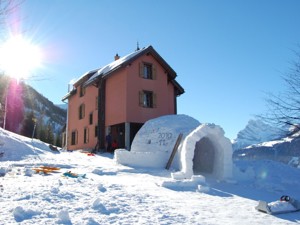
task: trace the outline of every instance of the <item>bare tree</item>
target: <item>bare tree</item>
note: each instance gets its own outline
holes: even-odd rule
[[[291,67],[287,73],[285,73],[282,77],[285,85],[285,89],[282,93],[276,94],[269,93],[266,100],[268,109],[266,114],[260,116],[263,120],[278,127],[290,127],[294,128],[293,131],[297,131],[300,130],[300,51],[296,52],[295,50],[296,59],[291,63]]]
[[[9,24],[7,20],[10,15],[12,15],[17,8],[24,0],[0,0],[0,35],[3,31],[4,33],[5,28],[9,26]]]

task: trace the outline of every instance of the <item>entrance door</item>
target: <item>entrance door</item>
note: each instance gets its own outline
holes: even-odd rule
[[[213,171],[214,164],[215,150],[213,145],[209,138],[205,137],[202,138],[202,139],[197,142],[196,143],[194,153],[193,164],[193,168],[194,174],[208,173],[212,173]]]

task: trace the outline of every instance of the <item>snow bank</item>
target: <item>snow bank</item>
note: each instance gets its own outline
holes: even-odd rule
[[[50,153],[59,153],[53,151],[49,148],[49,144],[47,144],[37,139],[28,138],[0,128],[0,151],[1,161],[18,161],[23,160],[31,156],[35,156],[39,158],[41,154],[42,155]]]

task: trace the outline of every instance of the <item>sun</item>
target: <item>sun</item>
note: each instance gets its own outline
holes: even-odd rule
[[[41,66],[42,55],[40,50],[38,46],[25,39],[21,36],[16,36],[12,37],[0,46],[0,70],[2,70],[8,75],[17,79],[25,79],[30,76],[31,72]]]

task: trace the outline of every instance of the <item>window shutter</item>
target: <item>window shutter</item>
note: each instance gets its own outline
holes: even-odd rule
[[[152,79],[155,80],[156,80],[156,69],[155,65],[152,65]]]
[[[81,118],[81,106],[79,106],[78,111],[78,117],[80,121]]]
[[[144,104],[143,97],[144,95],[143,91],[139,91],[139,106],[141,106],[141,108]]]
[[[75,145],[79,144],[78,143],[78,131],[76,129],[75,134]]]
[[[85,104],[83,104],[82,106],[83,110],[82,108],[83,112],[83,118],[85,118]]]
[[[85,143],[88,143],[89,141],[89,129],[87,128],[85,128]]]
[[[139,63],[139,76],[142,77],[144,76],[144,64],[143,63]]]
[[[157,96],[154,92],[152,98],[153,96],[153,108],[156,108],[157,106]]]

